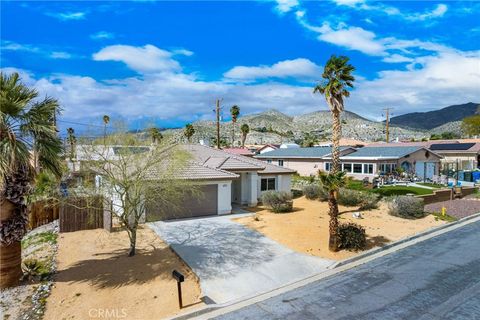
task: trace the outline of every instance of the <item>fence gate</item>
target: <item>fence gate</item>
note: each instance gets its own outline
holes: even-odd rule
[[[75,197],[67,198],[67,202],[61,203],[59,213],[59,232],[70,232],[82,230],[86,230],[100,228],[104,228],[104,201],[102,196],[94,196],[92,197]]]

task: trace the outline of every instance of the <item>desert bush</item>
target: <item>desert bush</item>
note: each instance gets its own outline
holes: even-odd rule
[[[365,249],[366,245],[366,234],[365,229],[361,226],[357,224],[353,223],[347,223],[343,224],[340,224],[338,228],[339,246],[340,248],[348,250],[356,251]]]
[[[292,189],[291,191],[293,199],[294,198],[298,198],[302,196],[303,196],[303,191],[298,189]]]
[[[320,186],[316,184],[311,184],[303,187],[303,193],[307,199],[311,200],[318,199],[322,190]]]
[[[23,261],[22,267],[23,275],[22,279],[30,281],[43,278],[44,276],[48,274],[48,271],[44,263],[36,259],[27,259]]]
[[[408,219],[413,219],[420,218],[425,216],[424,207],[424,203],[423,199],[418,198],[411,196],[397,196],[393,197],[389,197],[388,202],[389,214],[395,216]]]
[[[293,209],[293,204],[292,197],[291,193],[282,191],[266,191],[261,195],[262,202],[265,206],[269,207],[272,211],[276,213],[280,213],[291,212]]]
[[[359,210],[367,210],[374,209],[378,207],[379,195],[356,190],[341,188],[338,195],[338,204],[346,206],[359,206]]]
[[[359,210],[369,210],[378,208],[378,203],[380,198],[379,195],[371,193],[365,192],[363,192],[363,195],[361,203]]]

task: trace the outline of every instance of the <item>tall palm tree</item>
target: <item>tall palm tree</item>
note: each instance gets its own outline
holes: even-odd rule
[[[240,113],[240,108],[236,105],[235,105],[231,107],[230,111],[232,119],[232,147],[234,147],[235,133],[235,125],[237,121],[238,117]]]
[[[0,220],[0,288],[16,285],[21,275],[21,240],[26,232],[27,216],[25,198],[30,191],[35,172],[32,162],[32,151],[36,150],[39,165],[42,170],[48,170],[57,176],[61,176],[61,158],[62,144],[57,134],[54,122],[55,116],[59,111],[59,105],[56,100],[48,97],[42,100],[36,100],[38,93],[35,89],[29,88],[22,83],[17,72],[10,75],[0,73],[0,80]]]
[[[67,140],[70,146],[70,154],[69,158],[72,162],[75,157],[75,147],[76,141],[75,132],[73,128],[69,127],[67,130]]]
[[[158,128],[154,127],[148,129],[148,132],[152,140],[152,144],[156,144],[162,140],[163,138],[163,136],[161,132]]]
[[[104,115],[103,117],[104,129],[104,146],[106,143],[107,127],[107,126],[110,121],[110,119],[108,115]]]
[[[248,124],[244,124],[240,127],[241,133],[242,131],[242,136],[241,140],[242,146],[243,147],[245,146],[245,142],[248,134],[250,130]]]
[[[195,131],[195,130],[192,124],[188,123],[190,124],[186,124],[184,131],[184,134],[188,141],[189,142],[191,142],[191,137],[194,135]]]
[[[332,151],[332,168],[330,172],[332,176],[336,175],[340,169],[340,152],[339,148],[341,133],[341,124],[340,117],[341,113],[344,109],[344,99],[350,95],[349,89],[353,87],[353,83],[355,79],[352,74],[355,69],[349,62],[349,58],[345,56],[340,56],[332,55],[326,64],[322,75],[323,81],[314,88],[313,92],[323,94],[332,114],[333,126],[332,140],[333,144]],[[330,221],[329,230],[330,234],[329,243],[329,249],[332,251],[339,251],[337,234],[338,228],[338,207],[336,197],[338,189],[329,190],[329,199]]]

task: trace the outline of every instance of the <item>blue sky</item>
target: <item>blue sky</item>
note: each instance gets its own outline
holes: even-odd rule
[[[161,126],[175,126],[200,119],[213,119],[212,107],[216,98],[222,98],[226,108],[237,103],[244,114],[275,108],[291,115],[327,109],[323,97],[312,95],[311,88],[320,77],[323,63],[333,54],[349,56],[356,69],[356,86],[346,104],[346,109],[370,118],[380,119],[383,107],[394,107],[394,114],[435,109],[458,103],[480,102],[480,2],[428,1],[373,1],[351,0],[320,1],[278,0],[264,1],[162,2],[158,1],[76,2],[1,1],[1,67],[6,72],[18,71],[26,83],[36,86],[40,92],[58,98],[64,109],[62,120],[83,123],[100,124],[103,114],[108,114],[114,119],[125,119],[134,127],[154,123]]]

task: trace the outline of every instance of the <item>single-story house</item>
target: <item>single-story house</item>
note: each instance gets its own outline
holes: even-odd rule
[[[319,170],[324,170],[324,158],[331,154],[332,147],[308,147],[304,148],[291,148],[279,149],[257,155],[254,157],[267,163],[276,165],[294,170],[299,174],[303,176],[317,175]],[[356,149],[349,147],[340,147],[340,155],[346,155],[355,151]]]
[[[432,179],[434,175],[439,175],[440,171],[440,162],[442,156],[426,148],[417,146],[392,146],[374,147],[366,146],[354,152],[344,155],[340,157],[342,170],[347,172],[347,175],[359,180],[367,178],[371,181],[376,176],[380,174],[386,174],[393,173],[397,167],[401,167],[407,173],[414,174],[422,180],[428,179]],[[331,165],[331,155],[323,157],[324,164],[323,171],[330,171]]]
[[[256,150],[256,153],[261,154],[275,150],[279,149],[280,147],[280,145],[278,144],[267,144],[262,146]]]
[[[199,189],[201,196],[188,196],[183,199],[181,208],[176,210],[169,210],[163,203],[161,207],[155,203],[145,203],[145,220],[149,221],[196,217],[201,216],[231,214],[233,205],[256,206],[263,192],[270,190],[290,192],[291,188],[291,176],[295,171],[287,168],[265,163],[254,158],[230,153],[203,145],[190,144],[178,146],[189,153],[193,159],[177,178],[191,180]],[[112,194],[113,205],[120,201]],[[155,179],[155,173],[152,173],[151,181]]]

